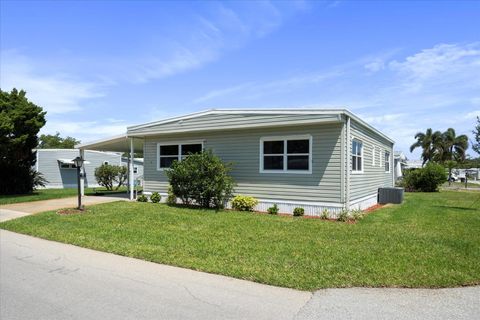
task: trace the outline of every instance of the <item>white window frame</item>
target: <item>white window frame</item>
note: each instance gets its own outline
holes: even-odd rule
[[[60,163],[60,168],[63,169],[69,170],[70,169],[76,169],[75,165],[74,164],[64,163]],[[68,167],[61,167],[64,165],[68,165]]]
[[[312,150],[313,140],[312,135],[289,135],[287,136],[271,136],[261,137],[259,142],[260,146],[259,172],[263,174],[277,173],[288,174],[312,174],[312,161],[313,157]],[[272,154],[274,156],[283,156],[283,170],[264,170],[264,156],[268,156],[269,154],[264,154],[264,141],[283,141],[284,145],[284,150],[283,154]],[[287,154],[287,140],[309,140],[309,154],[301,153]],[[308,158],[309,170],[288,170],[288,156],[304,156],[308,154]]]
[[[202,148],[202,152],[204,149],[204,140],[187,140],[183,141],[177,141],[165,142],[157,143],[157,171],[163,171],[169,168],[161,168],[160,165],[160,148],[161,146],[170,145],[179,145],[177,157],[177,161],[181,161],[182,155],[182,145],[195,144],[201,144]]]
[[[103,165],[109,165],[109,161],[103,161]]]
[[[354,174],[363,174],[364,172],[364,144],[362,140],[357,138],[353,137],[351,141],[350,147],[351,149],[350,165],[351,173]],[[360,170],[353,170],[353,164],[352,157],[354,156],[358,157],[358,155],[354,155],[353,152],[353,142],[355,141],[361,144],[361,155],[360,153],[361,161],[361,165],[362,169]]]
[[[391,159],[391,152],[387,150],[385,150],[384,155],[384,170],[387,163],[389,164],[388,166],[388,170],[389,171],[385,170],[385,173],[390,173],[391,171],[392,162]],[[386,155],[388,152],[388,157],[386,157]]]

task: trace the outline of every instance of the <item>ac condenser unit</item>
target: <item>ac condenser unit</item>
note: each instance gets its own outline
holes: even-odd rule
[[[404,196],[404,189],[402,188],[396,188],[392,187],[390,188],[379,188],[378,191],[378,203],[383,204],[391,203],[395,204],[399,204],[402,203]]]

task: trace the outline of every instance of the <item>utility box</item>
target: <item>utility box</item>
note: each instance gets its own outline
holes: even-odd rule
[[[379,188],[378,191],[378,203],[383,204],[391,203],[396,204],[400,204],[403,202],[404,194],[404,189],[402,188],[388,187],[390,188]]]

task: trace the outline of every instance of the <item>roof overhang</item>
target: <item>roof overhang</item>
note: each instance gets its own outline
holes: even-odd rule
[[[130,138],[125,134],[121,135],[115,136],[76,145],[75,148],[83,150],[109,151],[120,152],[130,152]],[[143,139],[136,138],[132,138],[133,142],[134,152],[143,152],[143,147],[144,143]]]
[[[67,159],[63,158],[61,159],[57,159],[57,161],[63,164],[74,164],[74,163],[73,159]],[[86,164],[90,164],[90,162],[89,161],[85,161],[82,163]]]

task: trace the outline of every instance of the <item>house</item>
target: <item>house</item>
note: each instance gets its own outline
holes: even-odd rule
[[[324,208],[336,212],[351,208],[366,208],[376,204],[378,187],[392,187],[394,183],[393,156],[393,140],[346,109],[214,109],[178,117],[127,127],[127,134],[80,145],[79,149],[85,149],[139,152],[144,151],[144,191],[148,193],[156,191],[163,195],[167,195],[168,181],[165,171],[174,161],[180,161],[187,153],[210,149],[225,162],[233,162],[232,175],[236,182],[235,193],[253,196],[260,200],[256,210],[264,211],[276,202],[282,212],[292,212],[296,206],[305,207],[305,214],[318,215]]]
[[[48,182],[46,188],[77,188],[77,171],[72,159],[80,155],[80,149],[36,149],[36,158],[35,171],[42,173],[44,177]],[[96,168],[103,164],[120,165],[126,165],[126,158],[122,158],[121,153],[115,152],[105,152],[90,150],[84,150],[84,156],[85,162],[82,171],[84,175],[84,181],[85,187],[99,187],[94,174]],[[143,174],[143,161],[138,160],[134,163],[139,173],[134,176],[139,177]]]

